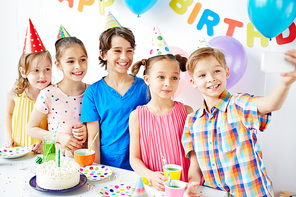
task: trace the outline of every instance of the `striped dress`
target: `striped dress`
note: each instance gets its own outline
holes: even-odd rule
[[[163,164],[161,156],[161,152],[165,156],[168,164],[174,164],[181,165],[183,168],[181,175],[181,180],[188,182],[188,171],[190,163],[189,159],[185,157],[185,153],[182,145],[181,140],[185,122],[187,115],[186,110],[183,104],[179,102],[175,101],[174,106],[171,112],[165,115],[160,115],[162,116],[152,114],[148,109],[146,105],[137,107],[139,123],[140,131],[140,138],[141,158],[143,162],[147,168],[153,171],[163,171]]]

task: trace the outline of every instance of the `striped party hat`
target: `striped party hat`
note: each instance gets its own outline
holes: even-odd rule
[[[25,39],[23,51],[23,54],[30,53],[32,53],[44,51],[46,50],[37,32],[37,31],[33,25],[31,21],[31,19],[29,19],[29,26],[27,27]]]
[[[141,177],[139,177],[139,178],[135,186],[135,187],[132,197],[148,197],[148,196],[145,189],[143,182]]]
[[[120,24],[112,14],[109,10],[109,14],[108,12],[105,28],[105,30],[116,27],[121,27],[121,26]]]
[[[151,42],[152,42],[152,46],[150,50],[149,57],[149,58],[154,56],[161,55],[172,54],[172,53],[169,48],[169,47],[161,33],[157,26],[155,25],[153,29],[153,34]]]
[[[202,37],[200,37],[198,41],[198,44],[197,49],[203,48],[206,47],[211,47],[206,40]]]
[[[72,37],[70,35],[65,28],[61,25],[60,24],[59,34],[58,32],[57,40],[58,40],[62,38],[68,37]]]

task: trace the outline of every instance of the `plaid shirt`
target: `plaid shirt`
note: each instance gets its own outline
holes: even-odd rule
[[[269,118],[271,114],[258,115],[257,110],[257,102],[259,98],[248,94],[239,94],[231,95],[226,89],[221,95],[216,105],[213,106],[208,114],[205,103],[202,109],[197,110],[195,113],[188,115],[185,125],[182,141],[186,156],[190,157],[189,151],[194,150],[196,154],[198,163],[203,174],[205,181],[204,185],[208,186],[229,192],[231,195],[239,197],[246,196],[274,196],[271,180],[268,178],[264,162],[263,163],[261,149],[256,136],[258,130],[264,131],[270,121]]]

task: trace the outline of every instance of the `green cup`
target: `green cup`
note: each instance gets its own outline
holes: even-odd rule
[[[43,162],[47,162],[51,160],[54,160],[55,161],[56,154],[56,150],[55,141],[52,141],[52,137],[50,136],[43,136]]]

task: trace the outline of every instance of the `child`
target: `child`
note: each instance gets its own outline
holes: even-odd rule
[[[65,37],[57,41],[55,45],[56,49],[56,59],[55,63],[58,69],[62,71],[64,76],[62,80],[56,84],[49,87],[41,91],[38,97],[31,117],[28,124],[28,130],[27,128],[28,135],[41,140],[44,135],[50,135],[52,138],[57,127],[58,128],[55,139],[56,143],[60,144],[62,154],[69,157],[73,157],[73,152],[78,149],[82,148],[83,144],[87,138],[87,133],[85,125],[82,124],[80,120],[81,111],[83,96],[87,86],[82,80],[87,71],[87,52],[82,42],[75,37]],[[47,115],[48,125],[48,130],[45,130],[39,127],[41,120]]]
[[[147,96],[148,92],[148,88],[142,79],[128,74],[127,72],[133,61],[135,45],[135,39],[132,31],[124,27],[115,27],[105,30],[100,36],[100,62],[108,71],[108,75],[104,77],[100,80],[93,84],[86,90],[82,108],[82,122],[87,122],[88,132],[88,143],[91,144],[97,132],[99,132],[100,140],[96,140],[92,147],[95,152],[95,162],[128,170],[132,170],[129,163],[129,145],[130,139],[128,126],[129,116],[130,112],[134,110],[137,106],[146,104],[149,100]]]
[[[3,145],[5,148],[17,146],[22,146],[31,147],[31,150],[36,153],[42,153],[42,147],[39,140],[32,138],[26,134],[26,128],[37,97],[40,91],[48,86],[51,81],[51,68],[52,62],[50,53],[45,48],[41,40],[30,19],[29,22],[23,53],[20,58],[18,68],[19,76],[14,85],[10,86],[7,92],[7,103],[4,118],[4,123],[5,141]],[[46,120],[44,118],[40,126],[45,129],[47,125]]]
[[[177,55],[168,54],[151,57],[147,60],[143,60],[136,63],[132,69],[133,74],[137,74],[140,66],[145,65],[144,80],[149,87],[151,95],[151,101],[146,105],[137,107],[130,115],[130,122],[129,122],[131,141],[130,146],[130,162],[133,169],[141,176],[147,177],[149,181],[156,189],[164,191],[164,180],[166,179],[163,174],[163,162],[160,154],[166,156],[167,163],[181,165],[183,168],[181,175],[181,181],[187,181],[189,164],[190,160],[184,157],[184,149],[182,148],[181,139],[184,126],[187,115],[193,111],[192,108],[181,103],[171,99],[177,89],[180,77],[180,69],[184,71],[187,58]]]
[[[285,74],[281,74],[282,78],[280,84],[266,97],[258,97],[243,93],[232,95],[226,90],[226,80],[229,76],[229,69],[226,65],[224,54],[218,50],[210,47],[205,47],[197,50],[190,55],[186,67],[191,77],[191,82],[194,88],[198,88],[204,97],[204,104],[203,108],[198,110],[188,116],[185,125],[182,141],[186,155],[191,161],[189,171],[189,186],[185,193],[189,196],[197,196],[196,189],[203,175],[205,181],[204,185],[229,192],[233,196],[274,196],[271,180],[268,178],[264,162],[263,163],[261,149],[257,141],[256,135],[258,131],[264,131],[270,121],[270,112],[280,109],[286,98],[291,85],[296,79],[296,71]],[[291,56],[288,60],[296,64],[296,50],[291,50],[285,53]]]

